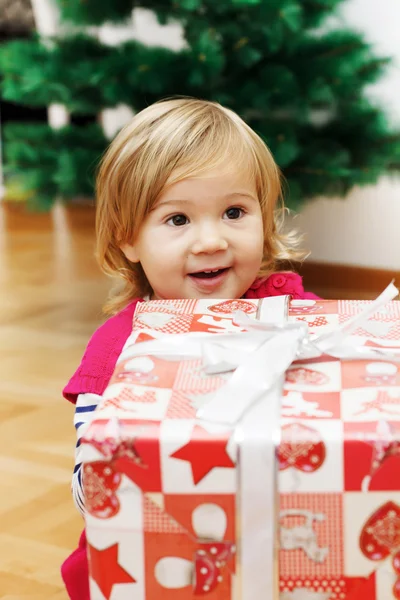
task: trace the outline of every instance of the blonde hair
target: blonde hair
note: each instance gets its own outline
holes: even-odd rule
[[[96,185],[97,199],[96,227],[97,241],[97,258],[103,271],[109,275],[116,276],[124,282],[105,305],[105,312],[113,315],[135,298],[151,294],[151,289],[140,264],[130,262],[121,250],[122,244],[132,244],[137,237],[144,220],[167,185],[171,185],[186,178],[199,175],[208,171],[234,165],[245,168],[254,179],[263,217],[264,237],[264,255],[259,276],[267,276],[277,268],[278,263],[302,258],[303,254],[298,249],[299,239],[295,232],[282,233],[284,211],[280,172],[268,148],[258,135],[234,112],[214,102],[188,98],[179,98],[158,102],[139,112],[127,126],[123,128],[113,141],[104,156],[99,169]]]

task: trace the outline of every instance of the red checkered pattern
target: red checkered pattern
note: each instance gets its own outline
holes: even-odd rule
[[[225,383],[224,377],[210,375],[206,375],[202,369],[202,359],[197,359],[195,360],[186,360],[181,362],[178,371],[176,379],[173,386],[175,390],[190,390],[194,392],[201,392],[203,393],[215,391]]]
[[[356,301],[346,300],[340,300],[338,303],[338,309],[339,315],[355,316],[362,312],[365,308],[371,304],[371,301],[365,300]],[[372,317],[372,319],[382,321],[391,320],[395,321],[400,319],[400,302],[396,301],[392,301],[386,305],[382,312],[382,309]]]
[[[135,330],[142,329],[148,330],[150,329],[167,334],[179,334],[189,332],[191,324],[193,319],[193,315],[187,314],[189,315],[177,315],[173,318],[165,325],[158,327],[152,325],[151,329],[147,324],[140,321],[140,316],[136,319],[135,324]]]
[[[153,403],[157,402],[157,396],[155,391],[145,391],[144,393],[140,394],[134,394],[132,390],[127,389],[126,397],[121,397],[121,399],[129,399],[135,402],[136,403]],[[131,391],[130,398],[129,397],[129,391]]]
[[[398,322],[392,326],[387,334],[383,336],[377,336],[383,338],[386,340],[395,341],[399,341],[400,339],[400,322]]]
[[[170,534],[187,533],[185,529],[154,503],[154,502],[144,494],[143,499],[144,527],[144,532],[153,532]]]
[[[344,571],[343,545],[344,547],[343,534],[342,495],[333,493],[280,494],[280,511],[290,509],[310,511],[314,514],[322,514],[326,516],[324,521],[313,520],[312,527],[316,534],[316,541],[319,548],[329,547],[329,551],[323,563],[317,563],[308,557],[304,549],[281,550],[279,554],[279,565],[281,577],[309,577],[333,575],[340,576]],[[306,520],[303,516],[283,518],[280,522],[281,527],[291,528],[305,525]]]
[[[187,314],[193,314],[197,301],[192,299],[183,299],[179,300],[175,300],[170,303],[163,301],[153,301],[150,303],[138,303],[135,313],[135,322],[137,317],[146,312],[167,313],[178,315]]]
[[[376,410],[381,413],[388,415],[389,414],[393,416],[400,416],[400,396],[393,396],[389,395],[387,391],[379,390],[373,400],[364,402],[362,403],[362,407],[359,411],[355,412],[353,416],[358,416],[366,414],[372,410]]]
[[[111,407],[120,408],[121,406],[121,401],[119,396],[111,398],[110,398],[102,402],[102,408],[107,408]]]
[[[396,320],[391,317],[380,315],[369,318],[369,320],[374,321],[385,323],[393,323],[392,327],[391,327],[387,333],[377,334],[373,334],[367,330],[361,327],[356,330],[353,335],[372,338],[378,338],[383,339],[389,341],[400,341],[400,320]],[[339,314],[339,323],[341,324],[346,322],[350,319],[352,315],[344,314]]]
[[[142,403],[154,403],[157,401],[156,392],[152,391],[146,391],[145,393],[141,395],[137,395],[135,398],[135,402]]]
[[[195,419],[197,411],[201,404],[203,395],[200,391],[188,391],[186,392],[177,390],[173,392],[167,409],[166,418],[173,419]]]
[[[146,391],[146,392],[140,395],[135,396],[135,402],[142,403],[154,403],[157,401],[156,392],[152,391]]]
[[[196,410],[192,404],[187,400],[187,392],[179,391],[173,391],[168,407],[166,415],[166,418],[173,419],[194,419],[196,415]]]
[[[103,406],[113,406],[120,407],[122,402],[143,403],[155,403],[157,400],[156,393],[153,391],[146,391],[142,394],[135,393],[133,388],[129,387],[124,387],[118,395],[114,398],[109,399],[104,402]]]

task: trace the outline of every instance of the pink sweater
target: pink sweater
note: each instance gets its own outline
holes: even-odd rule
[[[64,397],[75,404],[78,394],[91,393],[102,395],[113,373],[116,362],[132,329],[133,316],[137,303],[142,300],[138,299],[132,302],[118,314],[112,317],[96,330],[89,342],[79,367],[63,390]],[[255,299],[283,295],[289,295],[296,299],[319,299],[314,294],[305,292],[300,275],[290,272],[281,272],[273,274],[265,280],[257,280],[245,294],[245,298]],[[86,551],[86,538],[83,530],[79,543],[79,547],[66,560],[62,566],[62,576],[71,600],[90,600],[88,567]]]

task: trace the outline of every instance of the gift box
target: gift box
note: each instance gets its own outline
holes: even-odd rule
[[[187,600],[200,596],[222,600],[387,600],[400,597],[400,371],[400,302],[387,302],[387,295],[375,303],[364,301],[295,301],[285,297],[256,300],[215,301],[195,300],[145,302],[137,306],[132,330],[101,403],[83,440],[87,532],[92,600],[164,599]]]

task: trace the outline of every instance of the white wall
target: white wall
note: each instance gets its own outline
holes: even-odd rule
[[[384,179],[375,186],[354,190],[347,199],[330,200],[320,199],[307,203],[294,223],[306,234],[308,248],[312,251],[310,259],[314,261],[357,265],[388,269],[400,270],[400,177],[394,180]],[[378,53],[395,57],[395,62],[382,80],[368,91],[371,96],[377,99],[387,109],[393,124],[400,127],[400,2],[396,0],[349,0],[344,5],[342,11],[342,21],[364,32],[369,40],[375,44]]]

